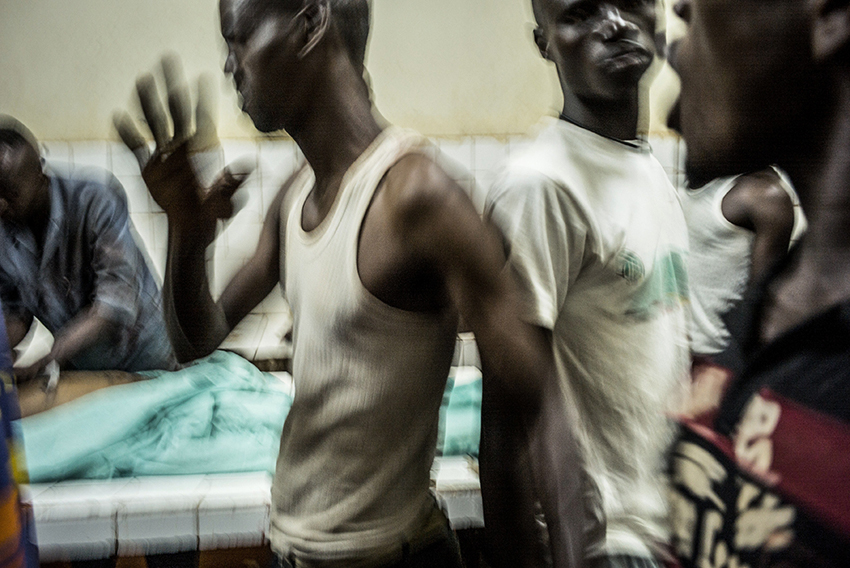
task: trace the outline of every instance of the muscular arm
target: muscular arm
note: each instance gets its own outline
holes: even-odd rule
[[[532,524],[533,494],[539,496],[551,532],[557,531],[550,539],[555,566],[578,566],[583,554],[579,479],[580,463],[566,408],[554,375],[549,342],[541,329],[524,322],[496,231],[482,223],[467,196],[440,169],[423,158],[410,158],[393,168],[386,185],[397,187],[388,193],[397,197],[390,209],[415,257],[427,259],[445,283],[447,294],[474,333],[481,355],[484,379],[482,418],[481,475],[489,542],[496,544],[495,559],[516,565],[535,565],[535,531]],[[517,473],[527,455],[534,486],[530,487]],[[557,451],[553,451],[552,439],[557,439]],[[567,509],[574,513],[568,516],[560,514]]]
[[[779,177],[773,169],[767,169],[762,171],[740,177],[734,186],[724,198],[721,207],[724,216],[734,224],[754,232],[755,236],[752,247],[750,279],[759,278],[764,272],[787,252],[794,225],[794,213],[793,204]]]

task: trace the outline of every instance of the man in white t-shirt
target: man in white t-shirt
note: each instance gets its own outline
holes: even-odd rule
[[[550,339],[564,398],[577,409],[577,432],[585,461],[586,560],[588,566],[656,566],[667,537],[662,458],[673,431],[665,414],[681,400],[688,373],[686,254],[688,235],[676,193],[645,141],[637,138],[639,83],[654,57],[655,3],[612,0],[534,0],[535,40],[542,56],[556,65],[564,97],[561,119],[548,121],[528,146],[514,155],[487,197],[485,213],[502,231],[511,265],[525,295],[527,319]],[[482,447],[483,459],[511,449]],[[503,519],[485,519],[490,529]]]

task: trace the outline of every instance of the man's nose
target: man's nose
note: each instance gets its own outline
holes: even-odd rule
[[[631,34],[640,30],[637,24],[624,17],[622,13],[618,7],[611,3],[607,3],[601,7],[600,31],[606,40],[616,39],[625,34]]]
[[[223,69],[225,74],[233,74],[236,68],[236,64],[235,55],[233,49],[228,48],[227,55],[225,60]]]

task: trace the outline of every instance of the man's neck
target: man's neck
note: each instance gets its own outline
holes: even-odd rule
[[[367,88],[359,76],[354,76],[354,70],[344,69],[338,73],[330,75],[329,88],[322,91],[322,95],[311,104],[311,111],[307,113],[296,127],[287,129],[301,150],[315,174],[318,188],[324,189],[327,180],[341,178],[355,160],[363,153],[382,130],[373,116]]]
[[[622,99],[610,100],[596,100],[582,99],[577,97],[569,91],[564,91],[564,104],[562,115],[564,119],[603,136],[619,140],[634,140],[637,136],[638,110],[638,101],[637,88],[633,95]]]
[[[764,339],[770,339],[799,322],[839,302],[850,299],[850,233],[846,230],[850,223],[850,122],[850,83],[843,88],[830,116],[814,122],[808,132],[801,132],[798,137],[804,143],[797,145],[797,153],[779,165],[786,169],[799,195],[808,223],[807,231],[793,260],[771,285],[761,332]]]
[[[302,226],[307,232],[318,226],[330,211],[338,193],[344,176],[353,163],[361,156],[382,131],[373,114],[368,90],[361,76],[349,65],[344,64],[334,73],[329,73],[326,88],[315,91],[322,94],[311,102],[310,110],[296,126],[287,128],[315,173],[315,185],[302,210]]]

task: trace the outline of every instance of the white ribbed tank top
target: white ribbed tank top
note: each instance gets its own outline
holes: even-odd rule
[[[681,189],[680,196],[689,234],[690,253],[688,265],[690,294],[692,308],[691,335],[691,350],[695,353],[707,355],[721,352],[729,342],[729,334],[722,317],[742,296],[746,287],[750,271],[752,247],[755,233],[732,223],[725,218],[722,211],[722,201],[736,183],[739,175],[715,179],[699,189]],[[799,238],[806,225],[797,196],[783,172],[776,170],[781,180],[781,185],[788,194],[794,206],[794,227],[791,239],[792,244]]]
[[[285,199],[281,216],[282,270],[281,281],[293,313],[293,357],[294,401],[284,426],[272,493],[270,541],[275,552],[306,560],[355,559],[383,554],[399,546],[426,521],[434,503],[429,493],[429,474],[435,452],[439,409],[454,348],[456,325],[453,316],[416,313],[394,308],[378,300],[362,284],[356,267],[360,229],[374,192],[387,170],[406,154],[420,150],[425,139],[411,132],[389,127],[359,157],[344,176],[335,203],[322,223],[308,234],[301,225],[302,207],[315,182],[313,172],[305,166],[291,188],[293,199]]]

